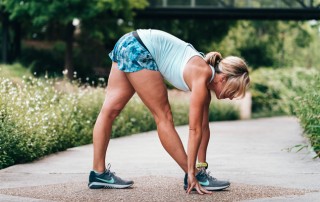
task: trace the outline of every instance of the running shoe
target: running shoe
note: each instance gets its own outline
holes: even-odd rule
[[[133,185],[134,182],[132,181],[123,180],[119,177],[115,175],[115,173],[110,171],[110,169],[111,165],[109,163],[108,166],[104,173],[100,174],[97,174],[93,171],[90,172],[89,179],[88,187],[91,189],[101,189],[105,188],[110,189],[120,189],[127,188]]]
[[[229,187],[231,182],[218,180],[210,175],[210,172],[208,172],[204,169],[201,169],[197,175],[196,174],[196,178],[201,186],[207,190],[210,191],[216,191],[225,189]],[[188,184],[188,176],[189,175],[185,174],[184,183],[184,189],[187,190]],[[191,190],[194,191],[195,191],[195,189]]]

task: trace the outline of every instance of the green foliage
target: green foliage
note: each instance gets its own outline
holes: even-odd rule
[[[51,49],[41,49],[30,47],[25,47],[25,45],[22,49],[22,55],[20,59],[21,64],[25,66],[29,66],[31,72],[34,73],[36,72],[36,75],[39,76],[49,75],[50,76],[61,76],[64,69],[63,67],[64,53],[64,47],[58,46]]]
[[[103,99],[103,89],[83,88],[71,86],[67,83],[61,85],[61,81],[55,82],[51,80],[37,79],[30,77],[24,78],[21,83],[15,83],[8,79],[2,77],[0,80],[0,123],[1,127],[0,134],[0,145],[1,149],[0,158],[0,168],[19,163],[30,161],[54,152],[64,150],[71,147],[88,143],[92,140],[91,131]],[[55,88],[69,89],[68,92],[59,91]]]
[[[116,120],[112,130],[112,137],[119,137],[141,132],[148,131],[156,129],[156,125],[151,113],[149,111],[142,103],[140,99],[134,97],[127,105]],[[234,120],[239,119],[239,112],[236,108],[229,104],[214,101],[210,104],[209,115],[209,121]],[[176,126],[181,125],[185,125],[189,123],[189,103],[186,101],[172,101],[170,102],[174,123]]]
[[[132,134],[147,131],[154,130],[156,129],[156,125],[150,112],[149,111],[138,98],[133,98],[127,105],[121,113],[119,117],[116,119],[112,129],[112,137],[117,137],[126,136]]]
[[[28,1],[13,0],[9,1],[6,1],[5,5],[10,14],[11,19],[17,19],[23,17],[29,16],[35,26],[41,26],[47,24],[50,20],[54,20],[59,22],[65,25],[70,22],[77,17],[81,19],[84,19],[92,17],[96,14],[97,10],[102,11],[103,7],[97,5],[97,1],[83,0],[77,0],[55,1],[38,1],[34,0]],[[111,2],[107,1],[103,1],[105,6],[111,8]]]
[[[305,131],[305,133],[309,138],[313,147],[316,151],[320,155],[320,110],[320,81],[319,77],[320,71],[319,69],[296,68],[272,69],[265,69],[267,68],[254,71],[251,76],[252,107],[254,117],[264,116],[285,115],[296,115],[300,120],[300,122]]]
[[[217,48],[213,49],[207,44],[213,41],[218,41],[222,40],[224,36],[228,33],[229,28],[235,24],[235,21],[216,21],[209,19],[196,20],[190,19],[180,19],[170,20],[169,24],[167,19],[134,19],[134,29],[147,29],[151,28],[154,29],[158,29],[166,31],[183,40],[187,42],[192,44],[196,49],[202,52],[209,52],[214,50],[217,51]]]
[[[239,49],[241,56],[246,59],[246,63],[247,61],[253,68],[257,68],[261,66],[270,66],[274,65],[274,62],[271,54],[265,54],[268,52],[268,48],[267,44],[255,44],[257,45],[252,45],[241,47]]]
[[[230,120],[236,120],[240,118],[239,110],[234,106],[229,104],[223,103],[221,103],[217,101],[214,101],[210,103],[209,114],[209,121],[213,121]]]
[[[98,87],[94,88],[87,84],[80,85],[75,80],[72,84],[64,80],[36,78],[29,76],[22,79],[12,81],[11,79],[0,77],[0,169],[12,165],[31,161],[51,153],[64,150],[71,147],[92,143],[92,130],[104,99],[105,92],[104,88]],[[112,130],[112,136],[113,138],[156,129],[156,125],[150,112],[138,98],[134,97],[127,105],[115,121]],[[225,104],[213,102],[210,108],[210,121],[234,119],[238,117],[237,109]],[[187,102],[176,102],[172,101],[171,106],[175,125],[182,125],[188,123],[188,116],[189,106]],[[9,66],[7,69],[12,70]]]
[[[105,46],[110,47],[108,43],[113,42],[115,34],[118,38],[124,33],[133,29],[129,22],[133,19],[134,13],[133,9],[142,9],[148,5],[147,0],[83,0],[47,1],[43,1],[31,0],[27,1],[13,0],[2,0],[4,10],[10,15],[10,21],[20,25],[24,36],[21,36],[19,31],[14,30],[15,34],[19,37],[29,40],[33,40],[64,41],[66,49],[58,49],[63,53],[61,61],[60,52],[57,52],[53,49],[31,49],[32,52],[40,52],[37,54],[28,54],[28,51],[23,51],[21,61],[28,66],[32,66],[33,70],[41,74],[47,71],[51,71],[56,68],[56,74],[60,74],[61,67],[69,69],[69,78],[71,79],[73,71],[81,72],[82,77],[92,76],[93,67],[101,68],[106,66],[106,59]],[[76,28],[73,24],[74,20],[78,20],[81,25]],[[127,21],[123,25],[119,25],[118,20]],[[20,39],[13,42],[17,45]],[[47,61],[43,58],[50,58]],[[60,63],[64,60],[64,64]]]
[[[303,93],[306,89],[306,82],[313,79],[313,75],[317,74],[318,70],[314,69],[298,68],[289,68],[277,69],[263,68],[252,72],[251,77],[251,90],[253,102],[252,109],[253,113],[257,116],[266,116],[290,114],[294,113],[291,102],[294,97]]]
[[[303,93],[299,92],[298,96],[294,99],[293,104],[294,111],[296,115],[299,119],[302,126],[314,149],[317,153],[318,157],[320,157],[320,104],[319,106],[320,100],[320,78],[319,73],[306,82],[304,87],[305,91]]]
[[[283,67],[302,66],[311,67],[320,65],[318,48],[315,48],[320,41],[318,27],[319,29],[319,22],[312,26],[312,23],[306,21],[302,22],[296,21],[246,21],[242,20],[237,22],[236,26],[231,27],[227,35],[219,42],[212,43],[212,47],[217,49],[224,55],[235,55],[242,56],[253,69],[256,69],[260,67]]]
[[[1,75],[2,77],[13,78],[21,78],[23,76],[28,75],[26,76],[31,76],[30,70],[26,68],[20,64],[18,63],[16,63],[12,65],[0,65],[0,69]]]

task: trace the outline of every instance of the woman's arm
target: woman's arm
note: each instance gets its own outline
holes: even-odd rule
[[[201,57],[192,57],[188,63],[184,71],[184,78],[191,91],[190,103],[189,118],[189,137],[187,150],[188,180],[188,186],[187,193],[190,193],[193,188],[195,188],[199,194],[209,194],[211,193],[200,186],[195,176],[197,174],[196,167],[196,161],[202,137],[202,127],[204,112],[204,106],[208,99],[209,93],[208,88],[208,84],[212,75],[212,71],[206,63]]]
[[[193,86],[192,92],[191,94],[189,116],[189,130],[188,151],[187,149],[188,157],[188,174],[191,175],[195,175],[195,168],[196,160],[198,152],[202,137],[202,124],[204,113],[204,109],[203,111],[204,105],[207,97],[208,92],[206,88],[203,88],[199,83],[198,85],[200,86]]]
[[[203,109],[202,129],[202,137],[198,153],[198,161],[201,162],[206,162],[206,154],[209,141],[210,137],[209,118],[209,108],[211,100],[211,95],[209,89],[208,91],[208,95],[205,101],[205,103]]]
[[[208,193],[212,193],[203,189],[199,184],[195,177],[196,173],[195,167],[196,163],[197,156],[202,137],[202,124],[204,112],[204,108],[206,101],[208,97],[208,91],[205,80],[202,82],[201,76],[197,81],[193,82],[192,86],[192,90],[190,102],[189,123],[189,133],[188,148],[187,152],[188,156],[188,187],[187,191],[189,194],[194,187],[197,190],[199,194]]]

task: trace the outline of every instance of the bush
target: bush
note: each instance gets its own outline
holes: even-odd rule
[[[320,156],[320,111],[320,77],[318,76],[320,72],[318,69],[294,68],[286,69],[260,69],[254,72],[251,77],[253,82],[251,83],[252,89],[252,99],[253,103],[252,108],[255,117],[281,115],[294,115],[298,117],[307,137],[309,137],[311,143],[316,152]]]
[[[19,79],[23,76],[30,76],[32,75],[29,69],[25,68],[25,67],[18,63],[16,63],[12,65],[3,65],[5,64],[0,65],[0,72],[1,77],[10,78],[19,78]]]
[[[252,73],[251,78],[252,107],[253,117],[267,116],[282,115],[287,115],[294,114],[294,110],[292,107],[292,99],[295,97],[304,93],[306,89],[305,85],[307,81],[314,79],[314,75],[316,75],[318,70],[313,69],[297,68],[270,69],[268,68],[260,68]]]
[[[30,76],[22,79],[13,81],[7,78],[0,77],[0,169],[16,164],[32,161],[48,154],[64,150],[71,147],[92,143],[92,130],[97,117],[104,100],[105,92],[104,88],[100,87],[93,88],[88,85],[80,85],[75,82],[72,84],[64,80],[36,78]],[[112,129],[112,138],[123,136],[156,129],[156,125],[150,112],[136,96],[128,104],[118,118],[116,119]],[[223,120],[234,119],[239,116],[237,110],[229,105],[219,103],[219,105],[214,103],[210,108],[210,120]],[[173,102],[172,105],[173,118],[176,125],[188,124],[188,110],[189,106],[187,102]]]
[[[156,125],[151,113],[149,111],[146,106],[144,106],[142,102],[136,97],[134,97],[134,98],[130,100],[117,119],[116,119],[112,129],[112,137],[117,137],[126,136],[131,134],[154,130],[156,129]]]
[[[53,47],[53,49],[38,49],[33,47],[29,47],[23,46],[20,61],[23,65],[28,67],[30,68],[32,73],[37,71],[37,76],[39,76],[47,74],[51,76],[61,76],[64,69],[64,63],[63,65],[64,57],[64,50],[65,49],[61,50],[60,45],[62,43],[58,43],[57,47]]]
[[[152,130],[156,130],[156,124],[150,112],[147,108],[141,101],[139,98],[135,97],[136,98],[131,99],[118,118],[116,119],[112,129],[112,137],[119,137],[128,135]],[[233,106],[229,104],[213,101],[210,105],[209,117],[209,121],[234,120],[239,119],[239,111]],[[181,125],[185,125],[189,123],[189,115],[188,117],[189,109],[189,105],[187,101],[172,101],[170,102],[174,123],[176,126]]]
[[[56,83],[52,80],[36,79],[29,76],[19,84],[14,83],[8,79],[0,78],[0,123],[1,127],[0,134],[0,145],[1,149],[0,156],[0,168],[19,163],[27,162],[48,154],[66,149],[75,146],[90,143],[92,139],[91,131],[103,99],[103,89],[73,87],[74,92],[67,92],[57,91],[55,87]]]
[[[303,94],[301,93],[294,99],[293,104],[294,111],[296,115],[299,119],[305,133],[309,139],[314,149],[317,153],[318,157],[320,157],[320,104],[319,106],[320,100],[320,78],[319,74],[305,84],[305,91]]]

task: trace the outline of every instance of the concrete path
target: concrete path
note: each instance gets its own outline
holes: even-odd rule
[[[215,192],[211,195],[201,196],[197,194],[186,195],[182,187],[184,174],[162,147],[155,131],[149,132],[111,140],[107,155],[107,161],[112,164],[111,170],[116,172],[120,177],[133,179],[135,183],[132,188],[121,190],[91,190],[87,188],[88,175],[92,164],[92,145],[86,145],[48,156],[40,160],[28,164],[16,165],[0,171],[0,201],[128,201],[275,201],[320,201],[320,160],[311,158],[316,154],[304,150],[300,152],[288,152],[287,149],[299,144],[306,144],[305,139],[301,136],[302,132],[297,119],[290,117],[277,117],[242,121],[215,122],[210,124],[212,137],[208,149],[208,155],[209,169],[214,176],[220,179],[229,179],[232,183],[231,187],[225,191]],[[185,146],[187,144],[188,130],[187,126],[176,127]]]

